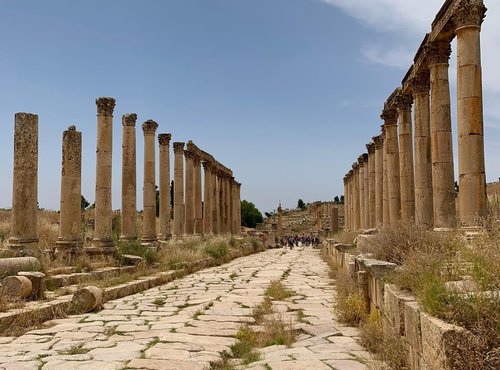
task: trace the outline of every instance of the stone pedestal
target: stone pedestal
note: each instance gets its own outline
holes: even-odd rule
[[[378,227],[383,224],[383,140],[382,136],[377,136],[373,138],[375,152],[374,156],[375,178],[375,191],[374,189],[375,197],[375,218],[373,227]]]
[[[96,162],[96,182],[95,205],[95,222],[94,237],[92,241],[93,250],[87,251],[93,254],[98,253],[111,254],[117,252],[113,244],[112,231],[112,195],[111,191],[112,181],[112,135],[113,113],[115,105],[115,99],[108,97],[100,97],[96,99],[97,111],[97,139]]]
[[[191,152],[186,150],[184,152],[186,168],[185,169],[185,234],[190,235],[194,235],[194,164],[193,162],[195,154]]]
[[[156,223],[156,178],[155,151],[156,143],[155,136],[158,125],[154,120],[148,120],[143,123],[142,127],[144,135],[144,175],[143,198],[143,226],[141,242],[144,244],[150,244],[157,240]]]
[[[384,129],[386,145],[388,194],[389,200],[389,215],[391,224],[399,220],[400,218],[401,205],[400,188],[400,178],[399,147],[398,141],[397,112],[395,109],[384,109],[381,116],[384,121]]]
[[[174,235],[181,238],[184,233],[184,156],[184,147],[185,143],[179,142],[173,142],[174,158]]]
[[[470,1],[470,4],[462,3],[458,8],[456,15],[457,28],[455,32],[457,36],[457,115],[458,137],[459,181],[459,188],[460,226],[469,228],[483,225],[487,215],[487,204],[484,151],[483,109],[482,96],[482,77],[480,39],[480,27],[486,11],[485,5]]]
[[[194,233],[197,235],[202,235],[203,233],[202,203],[202,190],[201,167],[201,159],[196,155],[193,160],[194,180]]]
[[[212,204],[211,197],[212,191],[211,187],[212,185],[212,181],[211,177],[212,175],[211,166],[210,162],[203,161],[202,165],[204,170],[204,184],[203,207],[203,234],[209,234],[213,233],[212,226]]]
[[[427,47],[426,51],[429,61],[431,92],[431,143],[433,192],[434,224],[435,229],[449,229],[456,227],[456,216],[454,182],[454,173],[451,126],[450,93],[448,74],[448,62],[451,51],[449,42],[434,42]]]
[[[430,82],[428,73],[420,73],[411,83],[415,105],[414,153],[415,163],[415,222],[418,227],[430,230],[433,226],[433,205],[432,182],[431,140],[430,139],[430,111],[429,98]]]
[[[62,162],[61,185],[60,214],[60,218],[59,237],[56,243],[56,256],[71,264],[73,257],[79,253],[82,246],[81,209],[81,171],[82,149],[82,134],[76,130],[76,126],[70,126],[63,132],[62,147]]]
[[[137,229],[136,225],[137,209],[136,168],[136,127],[137,115],[133,113],[122,115],[122,169],[121,210],[121,231],[120,240],[125,241],[133,241],[137,239]]]
[[[158,134],[159,150],[159,219],[159,231],[158,235],[159,239],[164,241],[169,239],[171,236],[171,228],[170,224],[171,212],[170,177],[170,154],[169,152],[170,148],[169,144],[171,139],[171,134]]]
[[[39,256],[37,229],[37,213],[38,199],[37,195],[38,163],[38,115],[27,113],[15,113],[14,140],[14,155],[13,178],[12,209],[11,230],[10,237],[7,242],[7,247],[17,255],[22,256]]]
[[[413,159],[412,117],[412,113],[411,108],[413,100],[412,95],[399,95],[396,99],[399,118],[399,145],[400,179],[401,209],[401,216],[403,220],[413,220],[415,216],[414,174]]]

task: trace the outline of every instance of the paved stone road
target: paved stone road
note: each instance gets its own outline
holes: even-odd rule
[[[235,260],[223,266],[207,269],[144,292],[106,303],[104,309],[97,313],[74,316],[54,321],[56,325],[47,329],[35,330],[17,338],[0,337],[0,369],[86,370],[129,369],[163,369],[188,370],[207,369],[210,361],[219,360],[219,354],[235,342],[235,335],[242,323],[253,323],[252,309],[262,301],[264,292],[270,281],[282,278],[285,284],[298,294],[284,302],[273,301],[273,306],[288,319],[296,320],[298,310],[303,310],[305,317],[294,325],[304,330],[292,347],[274,346],[261,349],[261,360],[242,368],[261,369],[321,369],[356,370],[366,368],[361,361],[369,355],[355,341],[356,329],[343,326],[334,321],[332,314],[333,290],[327,275],[327,265],[320,259],[318,251],[308,248],[303,250],[272,250]]]

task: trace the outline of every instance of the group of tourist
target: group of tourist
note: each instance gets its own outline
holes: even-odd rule
[[[282,237],[279,243],[282,247],[287,248],[293,249],[295,247],[307,246],[318,247],[320,241],[319,237],[312,235],[291,235]]]

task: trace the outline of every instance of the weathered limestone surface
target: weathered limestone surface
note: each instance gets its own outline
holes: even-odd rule
[[[374,188],[375,196],[375,222],[373,227],[378,227],[383,224],[383,141],[382,134],[373,138],[375,151],[375,190]]]
[[[194,195],[193,199],[194,203],[194,233],[197,235],[203,235],[202,203],[202,189],[201,166],[201,158],[197,156],[193,159],[194,181]]]
[[[9,276],[2,279],[1,284],[1,289],[0,293],[5,294],[12,297],[19,298],[26,298],[30,296],[32,292],[32,284],[30,279],[24,276]]]
[[[203,369],[212,361],[218,360],[221,353],[235,343],[237,330],[244,323],[253,324],[252,309],[264,299],[264,291],[271,280],[283,278],[285,271],[284,284],[296,292],[294,299],[273,302],[275,309],[281,313],[286,322],[293,321],[303,332],[291,348],[272,346],[261,350],[261,360],[248,366],[256,368],[267,363],[274,369],[332,369],[366,369],[362,362],[368,354],[354,339],[359,335],[356,329],[338,324],[332,317],[334,290],[328,277],[328,266],[319,258],[319,251],[308,249],[294,250],[282,255],[282,250],[273,250],[235,260],[225,265],[201,271],[156,288],[130,296],[105,303],[102,311],[73,316],[53,321],[55,326],[30,332],[20,337],[0,338],[0,368],[83,369]],[[87,353],[68,356],[67,351],[80,346]],[[297,310],[302,310],[304,314],[302,322],[297,322]]]
[[[115,99],[110,97],[100,97],[96,99],[97,111],[97,139],[96,162],[95,226],[94,231],[94,238],[91,245],[100,252],[107,253],[112,253],[116,250],[113,245],[112,232],[112,205],[111,201],[112,171],[112,137],[113,113],[115,105]]]
[[[38,115],[27,113],[15,113],[14,140],[14,155],[13,178],[12,209],[12,217],[10,238],[7,243],[8,248],[20,255],[38,255],[37,246],[38,241],[37,230],[37,212],[38,200],[37,196],[38,192],[37,182],[38,176]]]
[[[383,226],[388,226],[390,223],[389,195],[388,176],[388,168],[387,143],[385,126],[382,126],[383,133],[382,131],[383,148],[382,150],[383,154],[383,200],[382,204],[383,210],[382,209],[383,222]]]
[[[82,152],[82,134],[76,130],[76,126],[71,126],[63,133],[62,148],[62,163],[61,186],[60,212],[59,235],[57,243],[57,254],[66,260],[71,262],[71,257],[77,254],[82,244],[81,217],[81,174]]]
[[[78,289],[74,294],[71,303],[72,307],[75,312],[81,313],[85,313],[89,312],[93,310],[97,307],[102,304],[103,296],[103,292],[100,288],[93,286],[88,286]]]
[[[171,236],[171,227],[170,223],[171,215],[171,205],[170,182],[170,154],[169,152],[170,148],[169,144],[171,139],[171,134],[158,134],[159,150],[159,208],[160,221],[159,224],[159,238],[162,240],[168,240]]]
[[[121,240],[137,240],[136,216],[137,212],[136,187],[136,127],[137,115],[133,113],[122,115],[122,177],[121,222]]]
[[[195,155],[192,151],[184,150],[185,162],[185,223],[185,233],[188,235],[194,235],[194,159]]]
[[[156,173],[155,150],[156,144],[155,136],[158,125],[154,120],[148,120],[143,123],[142,127],[144,135],[144,176],[143,199],[143,222],[142,243],[148,244],[157,240],[156,223]]]
[[[41,263],[37,258],[33,257],[14,257],[12,258],[0,258],[0,277],[11,275],[15,275],[21,271],[41,271]]]

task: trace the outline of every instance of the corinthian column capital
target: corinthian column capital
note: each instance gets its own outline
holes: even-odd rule
[[[113,115],[114,108],[116,103],[115,99],[111,97],[100,97],[96,99],[97,111],[98,115],[102,115],[109,116]]]
[[[445,41],[434,41],[428,43],[424,48],[425,54],[428,61],[429,65],[436,64],[444,63],[448,63],[451,53],[451,46],[449,42]]]
[[[396,109],[392,108],[384,108],[380,117],[384,120],[384,125],[393,125],[397,124],[398,114]]]
[[[173,145],[173,149],[174,153],[180,153],[182,154],[184,150],[184,147],[185,143],[183,142],[174,142]]]
[[[411,79],[410,84],[412,90],[414,94],[421,93],[428,93],[430,89],[430,75],[428,69],[427,71],[418,73],[416,76]]]
[[[171,134],[169,133],[166,134],[164,133],[158,135],[158,141],[160,146],[168,146],[170,142],[171,138]]]
[[[396,97],[396,106],[398,111],[404,111],[411,110],[411,107],[413,103],[413,99],[412,95],[406,94],[401,94]]]
[[[457,7],[454,12],[453,19],[456,29],[467,26],[481,26],[484,19],[487,9],[482,0],[463,0]]]
[[[144,133],[144,135],[155,135],[156,131],[157,127],[158,129],[158,123],[153,120],[147,120],[142,124],[142,128]]]
[[[137,114],[133,113],[127,113],[129,114],[124,114],[122,117],[122,125],[124,126],[135,127],[137,119]]]

